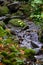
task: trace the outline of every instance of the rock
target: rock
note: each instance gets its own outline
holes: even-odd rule
[[[26,40],[23,40],[22,43],[23,44],[25,45],[28,44]]]
[[[24,30],[29,29],[29,26],[25,26],[22,30]]]
[[[29,43],[25,40],[24,40],[20,43],[22,43],[21,46],[23,46],[27,48],[32,48],[30,41]]]
[[[26,34],[24,38],[28,43],[30,42],[31,44],[31,41],[30,36],[26,36]]]
[[[6,19],[7,17],[6,16],[2,16],[1,18],[0,16],[0,21]]]
[[[19,19],[15,18],[17,19],[12,19],[8,22],[11,24],[16,27],[20,27],[23,28],[27,25],[26,24],[23,20]]]
[[[19,8],[20,4],[19,2],[13,2],[15,3],[8,4],[8,9],[9,7],[11,14],[13,12],[17,12]]]
[[[21,33],[21,30],[18,34],[18,36],[21,36],[23,38],[25,34],[25,31],[22,31]]]
[[[41,48],[42,46],[43,45],[38,42],[34,41],[31,42],[33,43],[31,43],[34,49],[35,48]]]
[[[36,54],[38,55],[38,54],[40,50],[40,48],[34,48]]]
[[[6,0],[11,3],[14,1],[12,0]]]
[[[39,46],[38,46],[34,43],[32,42],[31,44],[33,48],[39,48]]]
[[[43,62],[43,55],[36,55],[35,58]]]
[[[0,0],[0,4],[1,6],[4,2],[4,0]]]
[[[30,33],[31,35],[31,40],[34,41],[38,41],[38,36],[36,32],[32,32]]]

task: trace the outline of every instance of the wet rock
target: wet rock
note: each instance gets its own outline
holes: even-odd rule
[[[12,28],[11,30],[11,34],[16,35],[14,30]]]
[[[12,25],[11,24],[7,24],[7,27],[11,29],[12,27]]]
[[[40,49],[41,48],[34,48],[36,55],[40,55],[38,54],[40,50]]]
[[[6,16],[2,16],[1,18],[0,16],[0,21],[6,19],[7,17]]]
[[[33,41],[31,44],[33,48],[39,48],[39,46],[37,46]]]
[[[38,63],[43,63],[43,55],[36,55],[35,58],[39,61],[41,62]]]
[[[34,48],[41,48],[42,44],[38,43],[40,42],[32,41],[32,43],[31,43]]]
[[[17,12],[19,8],[20,4],[19,2],[13,2],[15,3],[8,4],[8,9],[9,7],[11,14],[13,12]]]
[[[24,30],[29,29],[29,26],[25,26],[22,30]]]
[[[29,43],[25,40],[24,40],[20,43],[22,43],[21,46],[23,46],[27,48],[32,48],[30,41]]]
[[[11,3],[14,1],[12,0],[6,0]]]
[[[3,5],[4,1],[5,0],[0,0],[0,5]]]
[[[32,30],[30,28],[25,31],[27,32],[32,32]]]
[[[23,39],[22,44],[26,45],[27,43],[25,39],[24,41]]]
[[[31,32],[31,40],[34,41],[38,41],[38,36],[36,32]]]
[[[23,37],[25,33],[26,32],[20,32],[19,31],[18,36],[21,36],[23,39]]]
[[[31,41],[30,36],[26,36],[26,34],[24,38],[28,43],[30,42],[31,44]]]

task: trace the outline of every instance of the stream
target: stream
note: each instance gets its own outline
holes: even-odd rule
[[[14,35],[15,34],[18,38],[20,43],[20,47],[26,47],[26,48],[31,48],[34,49],[36,53],[36,56],[34,57],[42,62],[43,62],[43,51],[41,49],[42,48],[43,44],[39,42],[39,40],[38,40],[38,34],[37,35],[38,27],[33,22],[29,22],[28,20],[24,20],[28,26],[28,28],[25,29],[22,29],[18,27],[14,27],[14,26],[12,26],[9,24],[7,25],[9,29],[10,28]],[[37,65],[41,65],[41,64],[37,64]],[[43,64],[43,63],[42,64]]]
[[[22,19],[23,17],[24,21],[28,27],[27,28],[20,28],[20,27],[16,27],[16,26],[14,26],[8,23],[7,25],[6,28],[9,28],[11,30],[11,32],[13,35],[16,35],[19,41],[20,47],[25,47],[30,49],[31,48],[35,50],[36,53],[36,55],[35,57],[37,60],[40,60],[41,62],[43,62],[43,50],[40,49],[42,48],[43,45],[41,42],[39,42],[39,40],[38,40],[38,35],[37,32],[39,28],[34,24],[35,23],[27,20],[27,19],[24,19],[26,17],[22,16],[20,17],[20,16],[13,16],[10,19],[12,19],[12,18],[21,18]],[[20,6],[20,2],[18,6],[18,3],[15,4],[15,3],[12,3],[8,5],[8,6],[11,12],[12,12],[12,10],[14,10],[14,12],[16,12],[16,10],[18,10],[19,7]],[[5,16],[0,17],[0,22],[2,20],[8,19],[8,17]],[[37,63],[37,64],[32,64],[32,65],[43,65],[43,63],[41,64],[39,63],[39,64]],[[18,7],[17,8],[13,7],[15,5],[16,6],[16,4],[17,4]],[[13,5],[11,6],[11,5]],[[12,7],[13,7],[13,8]]]
[[[25,29],[25,30],[18,27],[11,26],[10,24],[7,25],[9,29],[9,26],[14,35],[14,31],[17,36],[20,42],[20,46],[22,47],[26,46],[25,47],[34,49],[36,52],[36,53],[39,52],[40,48],[41,50],[42,45],[43,44],[39,42],[38,38],[38,34],[37,33],[38,27],[36,27],[36,26],[33,22],[29,22],[25,20],[26,24],[28,25],[28,29]]]

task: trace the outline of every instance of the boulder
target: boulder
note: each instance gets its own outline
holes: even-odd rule
[[[39,48],[39,46],[37,42],[33,41],[32,40],[31,44],[33,47],[34,48]]]
[[[11,13],[13,12],[17,12],[19,8],[20,4],[19,2],[13,2],[15,3],[8,4],[8,7]]]
[[[1,6],[4,2],[4,0],[0,0],[0,4]]]

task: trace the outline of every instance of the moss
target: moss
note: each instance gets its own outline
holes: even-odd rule
[[[26,26],[26,24],[23,20],[19,19],[12,19],[8,22],[15,26],[22,27]]]
[[[17,12],[12,14],[14,17],[14,15],[19,16],[23,14],[21,10],[20,12],[19,9]]]
[[[8,14],[9,10],[6,6],[0,6],[0,16],[7,14]]]

